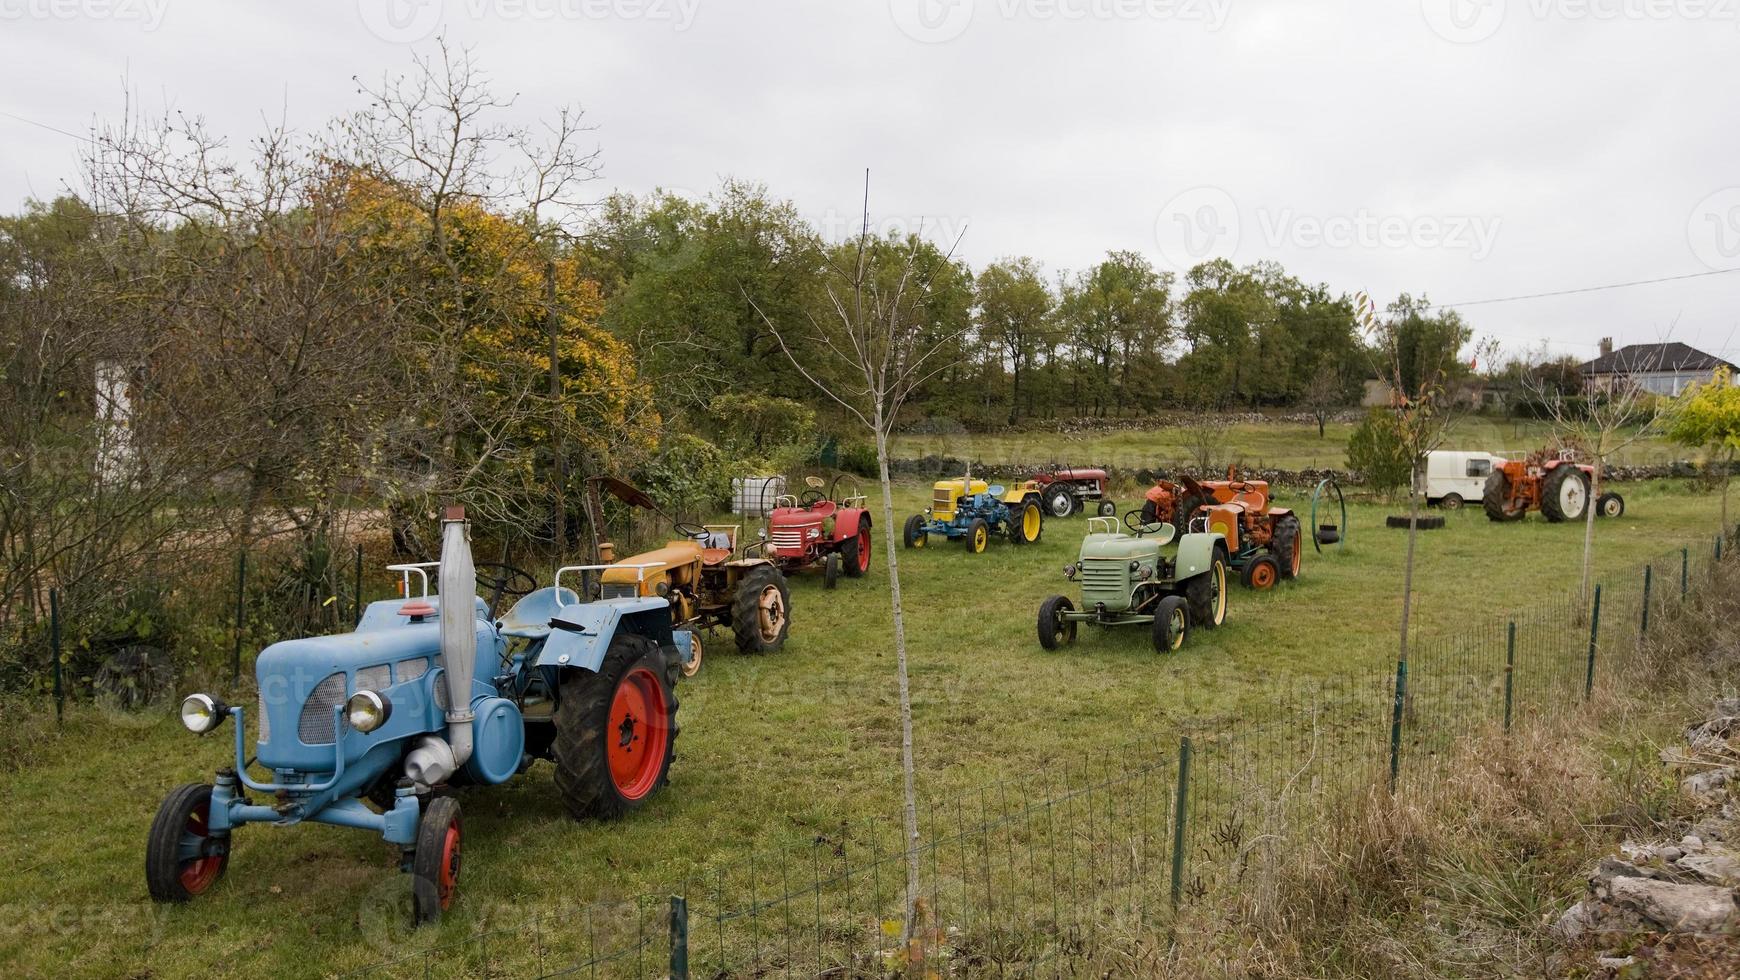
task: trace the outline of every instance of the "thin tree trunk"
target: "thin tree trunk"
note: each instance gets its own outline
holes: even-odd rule
[[[1593,462],[1593,475],[1591,487],[1585,509],[1585,525],[1581,580],[1582,607],[1587,608],[1590,601],[1594,529],[1595,525],[1595,501],[1599,499],[1604,475],[1603,456],[1596,455]]]
[[[1409,636],[1411,613],[1411,598],[1418,530],[1420,463],[1416,459],[1410,481],[1410,515],[1403,584],[1403,604],[1400,623],[1399,662],[1406,663],[1409,658]]]
[[[905,634],[891,480],[888,459],[888,435],[881,404],[875,414],[877,447],[887,561],[894,640],[896,649],[903,781],[903,813],[906,842],[906,898],[904,938],[909,941],[918,925],[916,917],[920,886],[919,831],[916,814],[915,771],[912,717]]]

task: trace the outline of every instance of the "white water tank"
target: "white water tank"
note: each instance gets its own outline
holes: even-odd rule
[[[736,478],[732,479],[732,513],[739,516],[765,517],[767,511],[773,507],[777,497],[785,493],[785,479],[779,476]]]

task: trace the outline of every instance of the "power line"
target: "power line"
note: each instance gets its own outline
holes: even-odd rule
[[[1729,268],[1648,279],[1605,284],[1530,294],[1452,303],[1431,304],[1427,309],[1484,305],[1579,294],[1645,285],[1687,280],[1740,272],[1740,268]]]
[[[84,142],[95,142],[90,137],[73,133],[54,126],[1,110],[0,111],[1,116]]]

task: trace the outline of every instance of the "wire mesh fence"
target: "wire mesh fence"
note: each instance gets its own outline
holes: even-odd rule
[[[1499,734],[1583,709],[1608,686],[1625,684],[1649,637],[1671,621],[1725,563],[1720,538],[1706,546],[1670,550],[1582,589],[1554,593],[1516,612],[1477,618],[1453,633],[1411,639],[1409,660],[1392,670],[1307,682],[1273,693],[1283,709],[1262,725],[1189,726],[1083,762],[1061,764],[917,806],[918,837],[908,841],[900,818],[842,825],[817,834],[807,846],[754,856],[707,869],[645,899],[533,913],[522,922],[370,966],[350,976],[808,977],[1138,975],[1157,972],[1178,916],[1194,907],[1274,910],[1281,899],[1277,883],[1288,862],[1363,793],[1428,794],[1449,792],[1448,767],[1474,736]]]

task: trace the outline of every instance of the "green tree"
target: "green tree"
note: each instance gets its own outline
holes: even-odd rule
[[[977,328],[980,341],[998,344],[1011,373],[1011,383],[1008,422],[1013,425],[1020,418],[1025,394],[1027,413],[1033,412],[1033,392],[1023,390],[1023,379],[1031,379],[1037,349],[1042,342],[1042,335],[1050,330],[1055,301],[1037,263],[1030,257],[1002,259],[989,265],[979,275],[977,281]]]
[[[1065,282],[1059,306],[1077,355],[1086,359],[1085,387],[1096,416],[1104,416],[1116,405],[1132,401],[1130,378],[1133,361],[1155,359],[1170,340],[1170,303],[1171,273],[1157,273],[1142,255],[1129,251],[1112,251],[1101,263]],[[1082,408],[1078,390],[1077,409]]]
[[[1729,370],[1718,369],[1711,381],[1688,388],[1674,402],[1669,409],[1668,436],[1681,445],[1703,448],[1721,457],[1723,481],[1722,520],[1723,534],[1728,530],[1728,492],[1735,453],[1740,447],[1740,388],[1735,385]]]
[[[1413,468],[1402,428],[1394,411],[1374,406],[1350,436],[1347,451],[1347,464],[1350,470],[1363,474],[1367,486],[1387,494],[1406,485]]]

